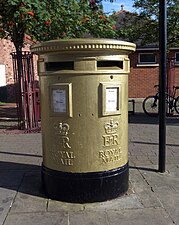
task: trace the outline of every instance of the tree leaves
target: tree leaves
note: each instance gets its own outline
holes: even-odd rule
[[[114,28],[115,22],[110,18],[105,15],[102,9],[101,0],[42,0],[25,0],[21,1],[17,0],[0,0],[0,33],[1,37],[7,38],[11,38],[12,42],[19,42],[13,44],[17,45],[22,46],[24,39],[24,35],[26,34],[30,35],[33,40],[42,41],[60,38],[76,38],[85,36],[87,34],[91,35],[95,37],[115,37],[116,33]]]
[[[123,24],[114,17],[117,22],[117,29],[118,37],[122,37],[123,39],[138,43],[140,45],[153,44],[157,44],[159,40],[159,0],[134,0],[134,6],[138,12],[136,14],[132,13],[129,13],[124,16],[125,22]],[[175,46],[179,45],[179,4],[178,0],[167,0],[167,16],[168,38],[168,46]]]

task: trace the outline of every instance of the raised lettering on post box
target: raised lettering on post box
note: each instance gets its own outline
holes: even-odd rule
[[[99,153],[99,158],[102,165],[118,161],[122,160],[121,159],[121,155],[122,153],[121,148],[119,145],[119,137],[117,131],[119,126],[119,122],[112,119],[109,122],[105,123],[104,127],[105,131],[106,134],[102,136],[103,138],[103,150],[100,150]]]

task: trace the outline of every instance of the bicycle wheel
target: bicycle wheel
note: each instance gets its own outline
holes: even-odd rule
[[[148,97],[144,99],[143,103],[142,107],[143,105],[143,109],[146,114],[150,116],[156,116],[154,117],[158,116],[159,112],[158,106],[159,104],[159,98],[156,96],[148,96]]]
[[[175,110],[179,115],[179,95],[175,100],[174,105]]]

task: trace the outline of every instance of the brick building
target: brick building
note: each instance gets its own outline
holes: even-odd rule
[[[2,39],[1,41],[0,39],[0,64],[1,68],[0,77],[0,86],[9,85],[14,83],[13,74],[12,61],[10,53],[15,51],[15,48],[12,42],[9,40]]]
[[[9,40],[5,39],[0,39],[0,101],[14,101],[14,81],[13,66],[11,53],[16,51],[13,43]],[[30,38],[29,40],[27,35],[26,38],[25,36],[27,44],[23,49],[23,51],[29,51],[29,47],[31,43],[32,45]]]
[[[135,53],[130,54],[131,66],[131,71],[129,75],[129,98],[144,98],[149,95],[151,95],[155,93],[154,85],[159,83],[159,49],[156,47],[148,47],[144,48],[138,47]],[[2,87],[6,87],[8,98],[8,100],[11,100],[11,96],[13,96],[12,87],[14,82],[12,64],[12,59],[10,53],[16,51],[11,41],[7,40],[0,40],[0,87],[0,101],[5,91]],[[171,48],[170,50],[169,59],[173,58],[173,65],[170,70],[169,74],[171,74],[172,78],[170,82],[173,85],[179,86],[179,48]],[[29,50],[29,46],[28,44],[24,50],[25,51]]]
[[[131,65],[131,71],[129,77],[129,97],[132,98],[143,98],[149,95],[151,95],[155,93],[154,85],[158,84],[159,82],[159,48],[157,47],[147,47],[143,48],[139,47],[136,50],[136,52],[130,55]],[[168,83],[172,88],[174,84],[175,86],[179,86],[179,47],[177,48],[171,48],[168,55],[168,74],[169,78],[167,79]]]

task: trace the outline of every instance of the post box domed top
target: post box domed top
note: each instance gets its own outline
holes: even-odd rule
[[[43,54],[57,52],[83,52],[88,51],[86,52],[97,51],[108,51],[112,52],[117,51],[127,52],[129,53],[135,51],[136,45],[133,43],[118,40],[114,39],[107,39],[89,38],[85,38],[83,39],[61,39],[49,41],[44,42],[36,44],[32,46],[31,47],[31,51],[38,54]]]

